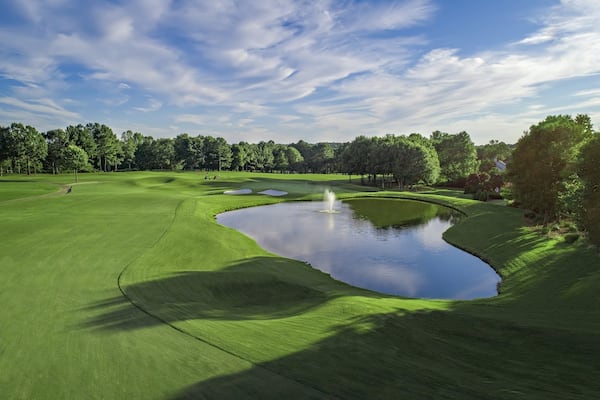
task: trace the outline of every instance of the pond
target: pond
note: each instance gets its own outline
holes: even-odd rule
[[[449,299],[470,299],[496,296],[500,278],[490,266],[478,258],[449,244],[442,239],[442,233],[459,220],[461,216],[458,212],[442,206],[417,201],[393,199],[368,199],[362,198],[333,203],[334,213],[323,212],[327,206],[320,202],[289,202],[232,211],[218,215],[217,220],[220,224],[233,228],[255,239],[261,247],[276,254],[303,261],[339,280],[355,286],[387,294],[409,297]]]

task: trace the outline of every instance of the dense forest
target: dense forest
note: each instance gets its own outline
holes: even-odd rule
[[[359,178],[362,184],[386,188],[407,188],[417,184],[458,186],[481,201],[500,196],[500,191],[507,186],[515,204],[527,209],[545,224],[567,218],[588,232],[592,242],[600,243],[600,134],[594,131],[589,115],[580,114],[573,118],[567,115],[550,116],[532,127],[513,146],[494,139],[485,145],[475,146],[467,132],[451,134],[435,130],[428,138],[417,133],[376,137],[357,136],[353,141],[344,143],[308,143],[302,140],[288,144],[278,144],[271,140],[254,143],[240,142],[232,145],[220,136],[180,134],[174,138],[155,138],[127,130],[118,137],[109,126],[98,123],[81,124],[42,133],[32,126],[16,123],[0,128],[0,174],[24,174],[92,171],[163,170],[241,171],[283,173],[342,173]]]
[[[97,123],[82,124],[40,133],[36,128],[13,122],[9,127],[0,127],[0,173],[34,174],[39,172],[58,173],[69,171],[177,170],[198,170],[215,171],[224,170],[290,173],[344,173],[371,177],[374,185],[379,174],[401,186],[422,182],[427,183],[459,182],[474,172],[489,172],[495,170],[495,160],[507,160],[511,153],[511,146],[497,140],[476,148],[467,132],[454,135],[436,131],[428,138],[416,133],[407,136],[359,137],[348,143],[308,143],[302,140],[289,144],[280,144],[270,141],[255,143],[240,142],[230,145],[224,138],[207,135],[192,136],[184,132],[174,138],[154,138],[138,132],[126,131],[119,138],[108,126]]]

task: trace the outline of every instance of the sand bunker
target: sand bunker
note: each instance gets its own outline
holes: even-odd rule
[[[240,189],[236,190],[230,190],[224,191],[224,194],[233,195],[237,195],[248,194],[252,193],[252,190],[250,189]]]
[[[283,196],[288,194],[288,192],[270,189],[265,190],[258,193],[261,194],[272,196]]]
[[[267,189],[258,193],[261,194],[271,196],[283,196],[288,194],[288,192],[271,189]],[[231,195],[239,195],[250,194],[252,193],[252,189],[248,189],[247,188],[243,189],[231,190],[224,191],[224,194]]]

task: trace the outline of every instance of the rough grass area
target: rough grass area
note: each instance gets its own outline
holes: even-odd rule
[[[591,399],[600,397],[600,257],[579,241],[571,244],[541,236],[523,226],[523,214],[517,209],[455,197],[451,191],[418,194],[401,192],[364,192],[344,176],[223,173],[215,180],[205,180],[202,173],[120,173],[82,175],[70,194],[45,195],[73,182],[71,176],[37,177],[14,183],[9,176],[0,179],[0,398],[13,399],[254,399],[258,398],[387,399]],[[503,278],[499,297],[473,301],[440,301],[398,298],[351,287],[301,263],[265,252],[250,238],[216,223],[214,215],[225,210],[289,200],[320,200],[325,189],[332,188],[342,199],[369,196],[412,198],[452,206],[468,216],[444,234],[448,241],[489,261]],[[255,193],[269,188],[289,192],[280,199]],[[254,195],[226,196],[222,191],[250,187]]]

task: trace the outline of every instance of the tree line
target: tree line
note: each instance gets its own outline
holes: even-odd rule
[[[469,174],[478,172],[481,166],[486,167],[493,164],[487,157],[497,158],[499,154],[490,150],[478,153],[477,149],[467,132],[461,132],[457,134],[449,134],[444,132],[434,131],[428,139],[417,132],[406,136],[387,135],[383,137],[373,137],[359,136],[351,142],[342,145],[339,158],[340,171],[350,174],[360,175],[363,181],[366,174],[369,183],[386,187],[386,182],[401,188],[419,183],[430,184],[438,184],[443,183],[457,185],[462,185]],[[481,148],[487,148],[494,144],[490,143]]]
[[[64,129],[56,129],[41,133],[31,126],[13,122],[9,127],[0,127],[0,174],[7,172],[29,174],[39,172],[59,173],[76,169],[80,171],[155,170],[227,170],[273,172],[308,172],[327,173],[336,171],[335,151],[339,143],[324,143],[312,144],[302,141],[290,145],[278,144],[272,141],[253,143],[241,142],[230,145],[224,138],[203,135],[193,136],[183,133],[174,138],[156,138],[128,130],[119,137],[107,125],[96,123],[72,125]]]
[[[31,126],[16,123],[0,128],[0,172],[25,173],[47,172],[54,173],[76,170],[81,171],[152,170],[224,170],[269,172],[326,173],[339,172],[366,177],[374,184],[391,179],[400,187],[416,183],[459,182],[471,173],[483,168],[493,169],[493,158],[507,158],[510,152],[495,151],[499,145],[510,148],[502,142],[476,147],[465,131],[455,135],[437,131],[428,138],[416,133],[406,136],[360,137],[349,143],[309,143],[302,140],[289,144],[278,144],[271,140],[254,143],[240,142],[232,145],[220,137],[180,134],[174,138],[155,138],[128,130],[117,137],[110,127],[96,122],[69,126],[64,129],[56,129],[41,133]]]
[[[453,134],[434,130],[428,138],[418,133],[377,137],[358,136],[353,141],[344,143],[309,143],[302,140],[289,144],[278,144],[271,140],[254,143],[240,142],[232,145],[220,136],[180,134],[174,138],[155,138],[128,130],[117,137],[110,127],[99,123],[78,124],[41,133],[31,126],[16,123],[0,128],[0,176],[6,172],[29,174],[39,172],[142,170],[196,170],[217,171],[222,170],[299,173],[343,173],[359,177],[362,183],[386,188],[391,186],[402,188],[417,184],[444,184],[462,188],[477,199],[486,200],[497,193],[507,180],[516,204],[531,211],[544,225],[565,218],[573,220],[587,231],[592,242],[600,244],[600,134],[594,131],[589,116],[581,114],[573,118],[567,115],[550,116],[529,128],[514,146],[494,139],[485,145],[475,146],[467,132]]]

